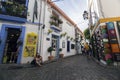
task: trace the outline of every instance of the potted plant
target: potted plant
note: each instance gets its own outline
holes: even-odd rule
[[[57,23],[53,21],[48,22],[50,23],[50,25],[58,26],[58,23]]]
[[[63,34],[64,38],[67,34],[67,32],[66,32]]]
[[[70,40],[71,40],[72,42],[73,38],[72,36]]]
[[[51,29],[48,29],[48,35],[53,32]]]
[[[64,56],[63,52],[62,54],[61,52],[59,55],[60,58],[63,58]],[[62,50],[62,48],[60,48],[59,51],[60,53]]]
[[[47,50],[50,54],[50,56],[48,56],[48,60],[53,60],[54,58],[52,55],[52,51],[54,50],[53,47],[49,47]]]
[[[64,22],[60,19],[58,19],[58,23],[61,24]]]
[[[56,16],[52,15],[50,18],[56,21],[58,18]]]
[[[67,39],[71,38],[69,37],[71,36],[67,36]]]
[[[64,33],[60,34],[60,38],[61,38],[65,35],[63,34]]]
[[[67,33],[65,32],[60,35],[61,38],[66,36]]]

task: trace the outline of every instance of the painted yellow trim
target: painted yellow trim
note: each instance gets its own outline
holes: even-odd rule
[[[96,29],[100,23],[111,22],[120,21],[120,17],[114,17],[110,18],[103,18],[99,19],[95,26],[94,25],[94,29],[92,31],[90,36],[92,36]]]
[[[99,20],[101,24],[102,23],[109,22],[120,21],[120,17],[115,17],[111,18],[103,18]]]

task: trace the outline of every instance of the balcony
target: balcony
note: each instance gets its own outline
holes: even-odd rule
[[[53,15],[49,18],[51,18],[50,22],[49,22],[51,26],[49,26],[53,29],[60,31],[62,30],[62,25],[63,21],[57,17]]]
[[[12,19],[12,15],[14,18],[17,17],[16,21],[18,18],[23,18],[23,19],[26,19],[27,16],[27,7],[25,6],[26,5],[26,0],[22,1],[20,0],[20,1],[13,0],[13,1],[0,1],[0,15],[1,15],[0,19],[6,19],[9,18],[9,20]],[[6,16],[6,17],[3,17]],[[8,17],[7,16],[8,16]],[[6,18],[7,17],[7,18]]]

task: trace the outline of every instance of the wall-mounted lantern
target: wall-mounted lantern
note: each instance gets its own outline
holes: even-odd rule
[[[88,12],[86,11],[84,11],[83,16],[84,21],[85,20],[88,19]]]

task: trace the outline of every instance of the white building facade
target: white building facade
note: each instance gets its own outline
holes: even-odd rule
[[[75,29],[78,28],[74,22],[60,9],[53,3],[49,0],[35,0],[15,1],[13,0],[13,2],[8,0],[8,1],[1,0],[0,3],[3,6],[0,6],[0,51],[1,49],[0,56],[0,63],[27,63],[31,62],[36,54],[37,53],[43,57],[43,61],[47,61],[48,60],[48,56],[50,56],[50,53],[47,51],[49,47],[53,47],[54,49],[54,51],[52,51],[52,57],[53,55],[54,59],[58,59],[60,54],[62,53],[64,56],[65,57],[73,55],[77,54],[76,53],[76,43]],[[62,51],[60,52],[59,50],[61,47]],[[9,3],[9,10],[8,7],[5,6],[8,6]]]

